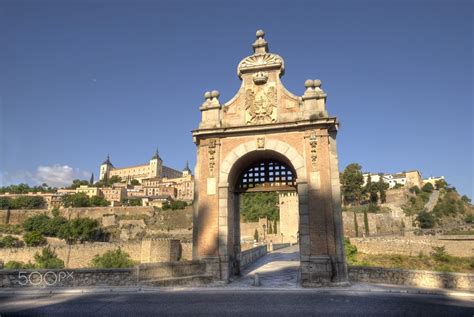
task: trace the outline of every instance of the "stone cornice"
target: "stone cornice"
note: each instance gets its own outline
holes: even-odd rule
[[[232,135],[241,135],[261,133],[283,132],[303,130],[313,128],[326,128],[337,131],[339,126],[339,123],[336,117],[330,117],[328,118],[321,118],[317,120],[304,120],[296,122],[292,122],[272,124],[252,125],[231,127],[211,128],[197,129],[192,131],[193,137],[195,139],[203,137],[226,137]]]

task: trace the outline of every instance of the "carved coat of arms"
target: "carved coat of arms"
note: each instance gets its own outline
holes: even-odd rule
[[[277,95],[275,87],[270,87],[266,89],[260,89],[256,92],[251,89],[246,90],[245,101],[245,118],[246,124],[260,124],[276,122],[277,116]]]

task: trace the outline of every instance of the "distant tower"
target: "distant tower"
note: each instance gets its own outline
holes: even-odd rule
[[[182,172],[182,176],[185,177],[191,175],[192,173],[189,167],[188,161],[186,161],[186,165]]]
[[[159,155],[159,152],[157,147],[156,153],[154,155],[151,159],[149,165],[150,166],[149,173],[149,178],[153,178],[157,177],[162,178],[162,164],[163,162]]]
[[[89,180],[90,185],[93,185],[94,183],[94,173],[92,173],[91,175],[90,182]]]
[[[108,180],[109,178],[109,174],[111,170],[112,168],[113,170],[113,165],[110,161],[110,158],[108,154],[107,157],[105,161],[101,164],[100,169],[100,176],[99,180]]]

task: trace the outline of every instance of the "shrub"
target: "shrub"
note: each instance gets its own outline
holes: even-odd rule
[[[77,193],[75,194],[69,195],[65,195],[63,198],[63,203],[65,207],[89,207],[90,205],[90,200],[86,193]]]
[[[23,235],[23,239],[26,245],[29,246],[38,246],[45,245],[47,242],[40,232],[32,231],[33,232],[28,232]]]
[[[1,237],[0,240],[0,248],[16,248],[21,247],[24,245],[23,241],[21,241],[17,238],[10,235],[6,235],[8,236]]]
[[[107,251],[102,255],[95,255],[92,261],[92,266],[96,268],[126,268],[134,266],[135,263],[130,258],[129,254],[123,251],[119,247],[119,249]]]
[[[25,230],[31,232],[31,231],[35,231],[40,233],[43,234],[47,231],[48,224],[50,219],[47,215],[41,214],[42,215],[38,215],[28,218],[23,224],[24,231]]]
[[[429,193],[431,193],[434,189],[433,185],[431,183],[427,183],[423,185],[421,189],[423,191]]]
[[[70,242],[77,240],[82,241],[87,241],[94,240],[95,237],[100,236],[101,232],[97,220],[89,218],[77,218],[68,222],[59,229],[58,236],[59,238],[64,239]]]
[[[409,189],[410,193],[414,193],[416,195],[420,193],[421,191],[418,186],[414,186]]]
[[[22,230],[21,226],[17,225],[5,224],[0,224],[0,233],[11,234],[19,234],[23,231]]]
[[[172,209],[170,210],[184,209],[187,205],[188,204],[184,201],[177,200],[175,201],[170,202],[172,203],[166,202],[164,202],[162,206],[162,209],[165,210]]]
[[[467,215],[465,218],[465,222],[468,223],[472,223],[470,224],[474,223],[474,214],[470,214],[472,215]]]
[[[51,212],[54,218],[55,217],[59,217],[60,213],[60,212],[59,208],[55,207],[51,210]]]
[[[435,224],[435,219],[433,215],[432,214],[425,211],[421,211],[416,218],[417,222],[418,221],[420,228],[426,229],[429,228],[433,228]]]
[[[345,237],[344,242],[344,246],[347,259],[351,262],[354,262],[358,252],[357,247],[351,244],[349,239]]]
[[[108,206],[109,204],[109,203],[105,198],[97,196],[92,196],[90,199],[90,205],[93,206]]]
[[[472,203],[471,202],[471,200],[468,196],[464,195],[461,197],[461,200],[468,204]]]
[[[434,246],[433,248],[432,246],[432,251],[430,254],[435,260],[444,262],[448,262],[449,260],[449,255],[446,253],[445,246]]]
[[[9,261],[4,265],[4,269],[34,269],[35,267],[35,265],[30,262],[26,263],[17,261]]]
[[[257,229],[255,229],[254,234],[254,239],[257,243],[259,240],[259,234]]]
[[[396,183],[394,187],[392,188],[394,189],[398,189],[403,187],[403,185],[399,183]]]
[[[48,269],[53,269],[64,268],[64,261],[58,258],[56,253],[49,246],[47,247],[42,249],[41,254],[37,252],[34,256],[35,261],[37,265],[36,266],[37,268]]]

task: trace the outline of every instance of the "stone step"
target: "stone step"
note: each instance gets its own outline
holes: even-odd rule
[[[147,286],[157,286],[161,287],[172,286],[184,286],[182,285],[191,286],[199,286],[204,284],[208,284],[214,281],[214,277],[207,275],[192,275],[190,276],[165,278],[152,280],[142,281],[140,285]]]

